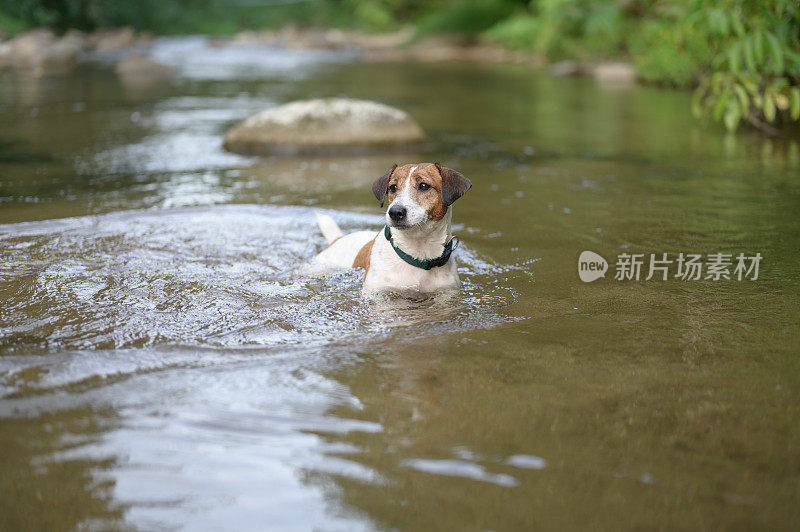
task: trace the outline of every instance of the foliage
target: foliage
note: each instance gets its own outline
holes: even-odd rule
[[[615,3],[601,0],[539,0],[530,3],[527,9],[495,25],[483,34],[486,38],[513,48],[526,49],[552,59],[597,57],[618,54],[624,40],[626,22],[622,8]]]
[[[703,78],[695,92],[693,109],[697,115],[710,115],[716,120],[722,120],[727,128],[732,131],[744,120],[769,133],[776,133],[770,124],[777,125],[784,121],[800,120],[800,12],[800,5],[788,0],[765,2],[730,1],[725,5],[696,9],[688,23],[702,24],[709,28],[712,46],[717,52],[711,62],[711,74]]]
[[[637,30],[630,35],[629,52],[642,79],[646,82],[677,87],[686,87],[696,84],[702,74],[704,67],[710,64],[715,52],[711,48],[708,32],[701,24],[686,24],[689,2],[675,2],[662,7],[657,16],[645,18],[637,26]]]
[[[342,6],[331,0],[303,0],[297,1],[271,0],[27,0],[0,0],[0,27],[11,33],[30,27],[49,26],[61,31],[72,28],[87,31],[105,27],[131,26],[138,30],[146,30],[161,34],[205,33],[210,34],[234,33],[243,29],[257,29],[277,27],[290,22],[323,25],[335,24],[352,18],[350,13],[342,13]],[[7,19],[19,22],[15,27],[10,27],[3,22]]]
[[[392,13],[384,6],[380,2],[362,1],[360,2],[351,2],[353,13],[360,24],[374,30],[387,30],[391,28],[393,20]]]
[[[542,33],[543,25],[541,19],[526,13],[519,13],[501,21],[485,31],[484,35],[488,40],[498,42],[511,49],[523,49],[532,50],[536,49],[540,34]]]
[[[312,22],[326,26],[353,27],[368,31],[390,31],[397,30],[400,25],[413,18],[417,18],[430,6],[431,2],[427,0],[317,0],[309,6],[314,13],[309,18]]]
[[[1,30],[10,34],[14,34],[30,27],[25,21],[17,17],[11,16],[0,11],[0,30]]]
[[[513,13],[515,9],[524,3],[512,0],[476,0],[468,2],[442,1],[430,4],[417,22],[417,36],[446,33],[458,33],[473,37],[488,29]]]

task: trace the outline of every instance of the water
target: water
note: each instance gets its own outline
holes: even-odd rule
[[[172,80],[127,85],[115,77],[104,57],[63,78],[0,75],[0,529],[371,530],[375,529],[792,528],[800,517],[800,387],[797,253],[800,153],[796,136],[769,141],[748,133],[733,138],[691,119],[686,94],[648,88],[606,89],[587,79],[556,79],[517,65],[365,64],[348,52],[293,52],[247,46],[215,48],[202,39],[159,40],[150,53],[180,69]],[[347,230],[380,229],[381,216],[368,185],[395,162],[437,160],[470,176],[475,187],[454,206],[462,291],[453,297],[362,299],[360,273],[349,270],[309,278],[297,270],[324,246],[312,209],[328,212]],[[246,158],[221,151],[221,136],[235,122],[263,108],[300,98],[341,95],[370,98],[400,106],[417,118],[436,143],[435,153],[338,158]],[[613,261],[621,253],[762,253],[758,280],[614,281]],[[577,257],[588,249],[613,262],[609,276],[587,285],[577,278]]]

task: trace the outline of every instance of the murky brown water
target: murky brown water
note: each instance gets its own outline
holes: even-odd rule
[[[0,76],[0,529],[372,530],[670,529],[792,529],[800,518],[800,261],[800,149],[798,141],[726,136],[691,119],[686,94],[646,88],[610,91],[584,79],[555,79],[519,66],[362,64],[349,54],[206,47],[201,40],[160,41],[153,54],[182,68],[172,82],[123,85],[102,62],[65,77]],[[464,291],[452,299],[362,301],[356,271],[305,278],[294,270],[323,246],[311,208],[325,209],[347,229],[379,228],[382,220],[368,187],[393,161],[438,160],[469,175],[475,187],[454,209]],[[226,127],[260,109],[294,99],[336,95],[372,98],[408,109],[439,143],[434,154],[259,161],[224,153],[219,146]],[[616,281],[613,262],[620,253],[761,253],[759,279]],[[577,278],[577,259],[582,250],[593,250],[613,263],[607,277],[586,285]]]

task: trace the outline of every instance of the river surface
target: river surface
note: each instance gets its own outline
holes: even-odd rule
[[[793,529],[800,519],[800,138],[769,139],[747,132],[732,137],[689,116],[689,94],[651,88],[603,87],[586,78],[559,79],[520,65],[363,63],[355,52],[295,52],[263,47],[213,46],[201,38],[159,39],[148,52],[179,70],[172,80],[119,80],[108,57],[98,56],[66,77],[0,73],[0,530],[280,530]],[[381,229],[382,217],[369,185],[395,162],[438,161],[471,177],[475,187],[454,206],[454,228],[463,243],[456,253],[464,286],[459,295],[364,300],[357,270],[307,277],[298,269],[325,246],[312,211],[330,213],[345,230]],[[434,152],[347,157],[254,159],[223,152],[221,138],[234,123],[260,110],[297,99],[327,96],[366,97],[403,108],[418,120],[435,142]],[[730,278],[676,279],[677,264],[647,280],[651,255],[674,261],[679,254],[731,254]],[[589,249],[610,262],[605,277],[586,284],[578,276],[578,256]],[[622,255],[644,255],[640,279],[615,279],[617,259]],[[762,257],[758,273],[735,271],[738,254]]]

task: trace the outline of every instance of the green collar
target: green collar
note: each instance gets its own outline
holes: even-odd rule
[[[457,237],[453,237],[444,245],[444,249],[442,253],[439,257],[432,259],[418,259],[406,253],[396,246],[393,240],[391,232],[388,226],[385,226],[384,235],[391,245],[394,250],[401,259],[412,266],[426,270],[430,270],[436,267],[441,267],[447,263],[453,250],[457,247]],[[453,245],[455,240],[456,246]]]

